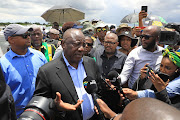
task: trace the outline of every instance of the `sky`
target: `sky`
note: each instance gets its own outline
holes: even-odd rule
[[[122,18],[127,15],[135,12],[139,13],[141,9],[141,6],[148,6],[148,14],[157,15],[162,17],[168,22],[179,22],[180,24],[180,4],[179,0],[2,0],[0,4],[0,22],[30,22],[35,23],[33,22],[47,23],[41,16],[44,12],[55,5],[69,5],[85,13],[85,19],[81,21],[87,20],[98,19],[99,19],[105,22],[106,23],[110,23],[114,24],[119,25]]]

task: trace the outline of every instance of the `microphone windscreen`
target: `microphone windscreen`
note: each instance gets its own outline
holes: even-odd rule
[[[119,88],[121,83],[121,79],[119,77],[118,79],[119,73],[117,71],[113,70],[114,71],[110,71],[107,76],[107,79],[109,79],[111,83]]]
[[[88,76],[83,80],[83,84],[85,89],[88,94],[91,94],[97,92],[98,87],[97,86],[96,82],[92,77]]]
[[[114,77],[117,78],[119,74],[117,71],[113,70],[114,71],[110,71],[107,76],[107,79],[112,80],[113,80]]]

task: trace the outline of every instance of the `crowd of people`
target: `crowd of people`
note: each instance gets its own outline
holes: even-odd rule
[[[51,28],[47,34],[44,27],[42,30],[41,27],[34,25],[30,27],[25,27],[18,24],[11,24],[6,27],[4,31],[4,37],[10,43],[10,48],[0,59],[0,82],[0,109],[6,111],[0,114],[2,119],[13,120],[20,118],[30,100],[36,96],[40,96],[48,98],[54,104],[50,106],[54,113],[53,120],[102,120],[101,111],[104,115],[103,119],[118,120],[129,120],[133,119],[138,120],[147,119],[145,120],[153,119],[155,120],[172,118],[173,120],[179,119],[180,99],[180,60],[179,43],[176,44],[176,49],[171,45],[159,44],[160,34],[162,30],[167,29],[157,26],[151,25],[144,27],[142,21],[148,14],[142,10],[139,14],[139,26],[132,28],[124,23],[120,24],[117,28],[113,25],[109,27],[101,20],[85,21],[81,23],[77,22],[67,22],[63,24],[61,29],[57,22],[53,23]],[[94,95],[88,94],[84,86],[84,80],[88,77],[93,78],[87,83],[96,85],[98,89],[96,93],[99,99],[95,99]],[[111,71],[116,71],[117,75],[110,75]],[[123,102],[128,99],[130,103],[128,105]],[[89,91],[93,91],[93,87],[89,87]],[[157,114],[156,111],[161,111],[161,114]],[[166,81],[164,76],[169,77]],[[170,31],[176,31],[174,28]]]

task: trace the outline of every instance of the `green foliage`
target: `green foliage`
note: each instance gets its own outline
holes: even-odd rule
[[[27,25],[35,24],[40,25],[52,26],[50,25],[52,24],[46,23],[48,24],[44,23],[42,24],[38,22],[33,23],[29,22],[16,22],[15,24]],[[7,22],[3,23],[5,22],[0,22],[0,26],[6,26],[10,24],[14,24],[14,23]]]
[[[14,22],[16,23],[15,24],[28,25],[36,24],[37,25],[46,25],[44,26],[48,27],[53,25],[50,23],[41,23],[37,22],[33,23],[29,22]],[[10,24],[14,24],[14,23],[6,22],[7,23],[1,22],[0,21],[0,26],[6,26]],[[62,26],[62,24],[59,25]]]

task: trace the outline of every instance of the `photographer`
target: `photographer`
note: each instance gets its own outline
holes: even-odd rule
[[[178,52],[172,51],[167,48],[163,53],[163,58],[161,62],[160,68],[160,72],[164,73],[169,75],[169,81],[170,81],[166,88],[168,95],[170,99],[173,104],[179,103],[180,87],[180,53]],[[134,91],[130,89],[126,88],[122,90],[123,91],[129,99],[133,100],[138,98],[147,97],[151,97],[155,98],[156,96],[155,91],[148,89],[140,91]],[[162,79],[157,75],[159,74],[154,74],[154,72],[151,72],[149,77],[148,77],[147,81],[152,81],[156,79]],[[147,73],[145,69],[141,69],[141,76],[145,76],[143,74]],[[153,84],[149,82],[149,83],[150,84],[152,85]],[[149,85],[149,89],[151,86]],[[140,80],[139,82],[141,82]],[[142,82],[144,82],[143,80]]]

